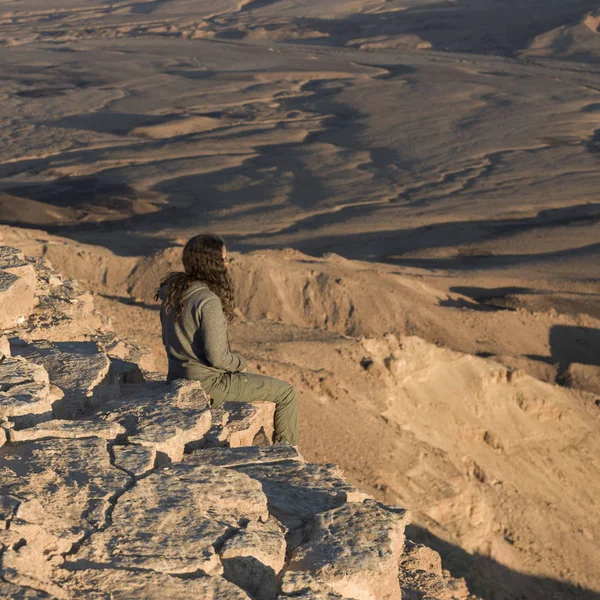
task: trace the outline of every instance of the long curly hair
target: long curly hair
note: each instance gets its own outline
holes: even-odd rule
[[[218,236],[207,234],[200,234],[190,239],[184,247],[182,261],[185,272],[172,272],[162,280],[155,296],[155,300],[163,299],[163,306],[167,311],[174,310],[177,318],[181,315],[183,307],[183,297],[185,292],[193,282],[198,281],[206,284],[209,289],[219,297],[227,320],[231,322],[234,317],[234,296],[233,285],[223,256],[224,240]]]

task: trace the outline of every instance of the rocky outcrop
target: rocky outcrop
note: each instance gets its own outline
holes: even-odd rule
[[[4,598],[177,599],[190,598],[240,600],[310,599],[395,600],[418,579],[404,550],[404,529],[410,518],[406,510],[382,505],[346,482],[336,466],[307,464],[295,447],[272,445],[274,405],[266,403],[228,403],[211,411],[208,397],[198,382],[145,381],[140,370],[126,360],[109,355],[100,330],[94,338],[62,341],[52,334],[46,341],[32,340],[25,326],[0,343],[0,516],[0,596]],[[426,598],[446,600],[448,589],[435,572]],[[65,320],[58,319],[55,326],[64,330]]]
[[[19,250],[8,246],[0,246],[0,329],[8,329],[24,322],[34,308],[36,301],[35,293],[36,289],[36,274],[31,264],[26,261]]]

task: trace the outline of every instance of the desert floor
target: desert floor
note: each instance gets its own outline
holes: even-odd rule
[[[165,372],[154,292],[161,275],[179,267],[181,245],[193,234],[205,230],[225,236],[234,259],[231,268],[238,292],[239,316],[231,331],[233,345],[248,356],[253,369],[294,382],[300,393],[303,452],[309,460],[337,462],[351,479],[380,499],[408,507],[415,513],[412,534],[441,550],[445,567],[483,598],[600,598],[600,284],[600,13],[592,0],[453,0],[359,0],[141,1],[55,0],[0,0],[0,230],[5,240],[36,256],[46,256],[59,270],[85,283],[116,330],[150,349],[146,368]]]

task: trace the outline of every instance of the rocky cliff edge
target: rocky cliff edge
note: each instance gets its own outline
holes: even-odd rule
[[[451,579],[443,572],[438,554],[405,539],[405,527],[411,520],[407,510],[383,505],[346,482],[334,464],[307,464],[294,447],[272,446],[273,404],[228,404],[210,411],[207,397],[198,382],[163,383],[158,376],[137,366],[144,363],[144,350],[110,333],[110,327],[93,308],[92,298],[74,281],[62,278],[47,262],[27,258],[17,249],[1,245],[0,260],[0,396],[0,597],[17,599],[74,598],[107,599],[213,599],[394,600],[402,598],[445,599],[470,597],[463,581]]]

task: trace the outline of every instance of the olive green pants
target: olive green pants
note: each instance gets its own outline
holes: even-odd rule
[[[226,372],[216,380],[204,383],[203,387],[213,400],[213,407],[217,407],[226,401],[241,402],[267,401],[275,403],[274,432],[274,443],[287,442],[294,446],[298,444],[299,432],[297,400],[295,389],[290,384],[278,379],[253,373],[233,372]]]

